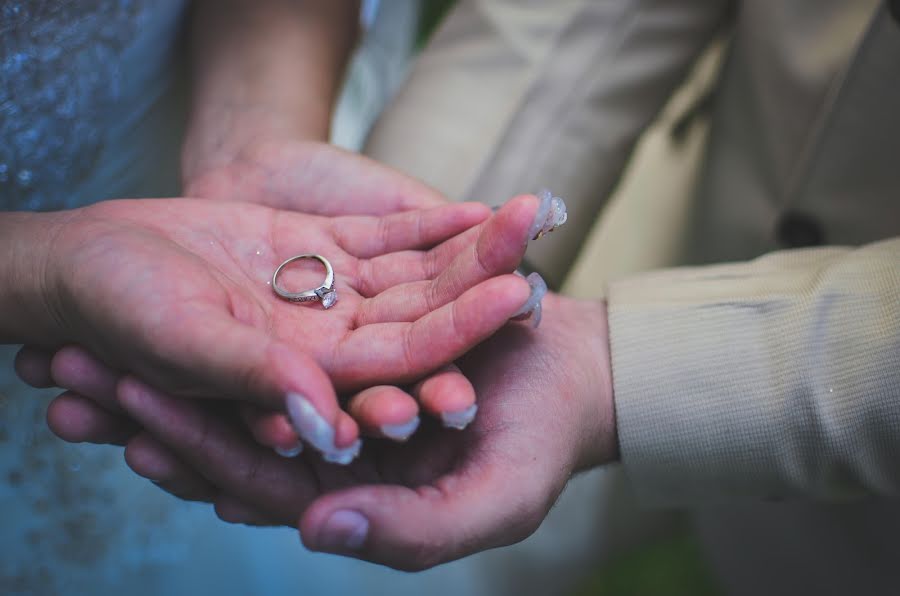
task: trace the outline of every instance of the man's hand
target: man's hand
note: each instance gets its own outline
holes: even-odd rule
[[[119,402],[147,431],[130,441],[125,457],[134,470],[182,497],[214,501],[220,518],[237,523],[299,525],[304,543],[311,549],[343,554],[407,570],[423,569],[486,549],[521,541],[537,528],[573,473],[617,458],[605,305],[547,296],[542,327],[508,326],[463,359],[461,367],[478,389],[480,415],[468,430],[460,434],[434,426],[423,428],[406,446],[376,441],[350,467],[323,466],[316,458],[282,459],[257,444],[241,427],[188,401],[173,399],[131,379],[119,384]]]

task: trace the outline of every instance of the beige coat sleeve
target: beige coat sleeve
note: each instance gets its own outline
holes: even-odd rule
[[[783,497],[797,495],[828,499],[842,499],[863,494],[900,495],[900,237],[856,248],[822,248],[778,252],[744,263],[673,269],[641,275],[611,284],[608,297],[615,403],[622,460],[627,474],[641,498],[651,504],[668,505],[740,497]]]

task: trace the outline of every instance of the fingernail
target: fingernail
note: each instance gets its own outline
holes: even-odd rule
[[[540,204],[533,223],[529,231],[529,238],[535,240],[547,233],[554,231],[565,223],[568,217],[567,210],[564,200],[559,197],[554,197],[550,191],[546,190],[542,190],[537,195],[540,200]]]
[[[475,416],[478,408],[477,404],[474,404],[464,410],[456,412],[443,412],[441,415],[442,420],[445,427],[461,430],[465,428],[471,423]]]
[[[335,443],[335,431],[315,409],[307,399],[297,393],[289,393],[286,398],[286,405],[289,418],[299,437],[321,453],[325,461],[345,465],[353,461],[361,449],[361,440],[357,439],[352,445],[344,448],[338,448]]]
[[[416,431],[420,424],[420,420],[418,416],[416,416],[406,423],[390,425],[382,425],[380,428],[382,434],[391,439],[398,441],[405,441]]]
[[[542,303],[537,303],[531,313],[525,320],[530,320],[532,328],[536,328],[539,326],[542,319]]]
[[[542,314],[542,307],[541,302],[548,290],[547,286],[540,274],[533,272],[525,278],[531,289],[529,297],[519,310],[510,317],[514,320],[532,320],[532,326],[536,328],[540,322]]]
[[[303,450],[303,446],[301,441],[298,441],[295,446],[289,448],[275,447],[274,450],[277,454],[285,458],[292,458],[296,457],[301,454]]]
[[[359,455],[361,448],[363,442],[359,439],[358,439],[348,447],[342,449],[334,448],[332,451],[322,452],[323,458],[326,462],[342,465],[348,465]]]
[[[349,552],[357,551],[362,548],[368,534],[369,522],[363,515],[356,511],[350,510],[338,510],[331,514],[318,536],[318,547],[322,550],[334,553]]]

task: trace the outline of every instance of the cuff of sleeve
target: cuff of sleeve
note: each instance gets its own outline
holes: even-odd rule
[[[610,285],[608,296],[610,339],[617,424],[623,467],[640,500],[654,506],[672,506],[742,497],[777,497],[796,492],[806,468],[802,453],[809,453],[807,438],[797,434],[798,423],[816,416],[809,400],[804,401],[803,375],[797,374],[803,352],[800,344],[802,317],[797,316],[798,286],[815,283],[815,269],[770,268],[763,259],[752,264],[683,268],[646,274]]]

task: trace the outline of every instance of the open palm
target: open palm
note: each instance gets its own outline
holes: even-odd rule
[[[538,204],[532,196],[512,201],[483,225],[472,228],[490,213],[480,205],[452,205],[382,217],[358,216],[328,218],[274,210],[258,205],[195,200],[114,201],[86,208],[56,241],[59,311],[66,341],[82,345],[108,364],[131,373],[174,395],[231,397],[282,410],[287,393],[307,395],[322,416],[335,421],[338,407],[326,389],[328,378],[311,378],[301,363],[311,356],[328,374],[340,391],[381,383],[413,380],[449,362],[500,327],[528,299],[528,284],[514,276],[492,277],[516,267]],[[300,305],[277,299],[269,284],[272,272],[285,258],[302,253],[322,253],[334,265],[339,302],[327,312],[316,303]],[[282,283],[302,290],[320,285],[323,271],[297,268]]]

